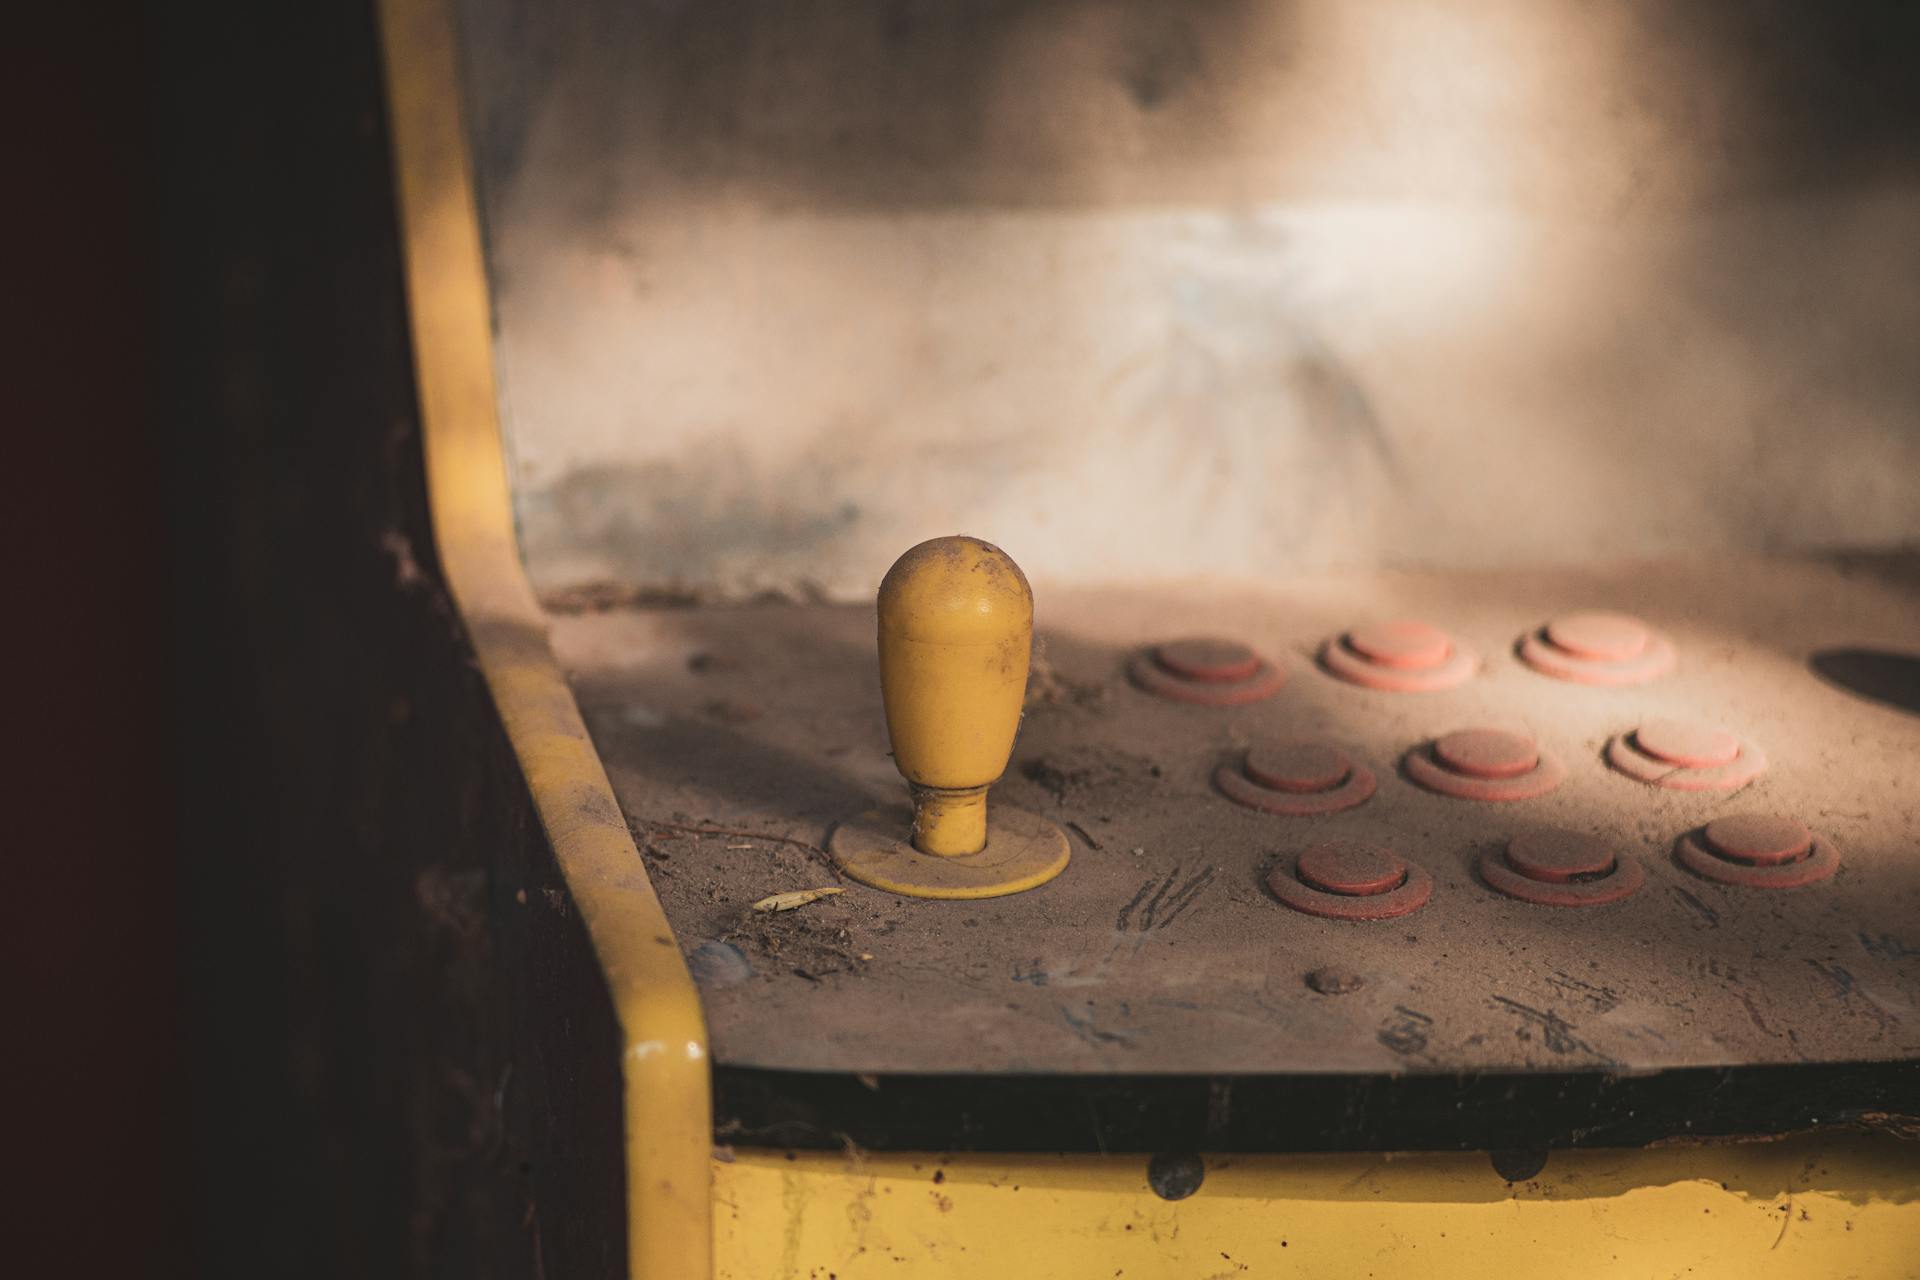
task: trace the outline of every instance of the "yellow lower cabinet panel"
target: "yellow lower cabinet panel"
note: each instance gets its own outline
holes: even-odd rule
[[[1507,1184],[1484,1155],[1208,1157],[1199,1189],[1172,1202],[1149,1187],[1146,1157],[956,1157],[738,1151],[713,1166],[717,1273],[724,1280],[916,1280],[920,1277],[1227,1280],[1233,1277],[1453,1277],[1576,1280],[1587,1277],[1857,1277],[1920,1277],[1920,1147],[1890,1139],[1834,1137],[1629,1151],[1558,1152],[1534,1180]]]

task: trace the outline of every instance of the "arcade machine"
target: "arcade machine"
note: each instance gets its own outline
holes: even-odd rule
[[[1904,73],[1814,18],[1405,1],[1386,6],[592,4],[525,11],[492,0],[386,0],[382,20],[418,382],[439,557],[560,873],[514,894],[518,911],[588,937],[620,1039],[599,1061],[547,1064],[622,1081],[593,1124],[622,1135],[616,1251],[636,1277],[1635,1275],[1920,1275],[1920,658],[1920,438],[1914,293],[1920,170],[1911,136],[1826,147],[1851,126],[1797,107],[1799,90]]]

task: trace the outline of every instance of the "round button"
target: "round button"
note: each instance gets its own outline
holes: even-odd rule
[[[1241,642],[1200,636],[1161,643],[1153,650],[1156,661],[1168,670],[1192,680],[1222,682],[1242,680],[1254,674],[1260,666],[1259,656]]]
[[[1508,864],[1528,878],[1545,883],[1564,884],[1580,879],[1601,876],[1613,870],[1616,864],[1615,855],[1603,840],[1583,833],[1561,830],[1521,834],[1510,841],[1506,854]]]
[[[1539,761],[1538,749],[1532,741],[1523,735],[1501,730],[1484,728],[1458,731],[1436,739],[1433,749],[1435,757],[1442,765],[1456,773],[1481,779],[1506,779],[1520,776],[1534,769]]]
[[[1774,815],[1746,814],[1719,818],[1707,823],[1703,833],[1707,844],[1724,858],[1750,865],[1763,866],[1784,864],[1806,857],[1812,849],[1812,834],[1804,825],[1790,818]]]
[[[1646,721],[1634,731],[1634,743],[1645,753],[1663,761],[1687,768],[1711,768],[1730,763],[1739,756],[1740,742],[1734,735],[1716,727],[1695,723],[1661,719]]]
[[[1407,878],[1407,863],[1391,850],[1349,841],[1336,841],[1312,847],[1301,854],[1297,866],[1297,876],[1303,882],[1325,892],[1349,896],[1368,896],[1387,892],[1401,885]]]
[[[1589,611],[1565,615],[1551,620],[1546,626],[1547,638],[1556,647],[1585,659],[1604,662],[1621,662],[1637,657],[1646,647],[1651,634],[1645,623],[1629,615],[1602,611]]]
[[[1430,669],[1442,665],[1452,653],[1452,644],[1446,633],[1426,623],[1415,620],[1398,620],[1359,627],[1345,634],[1345,642],[1356,652],[1379,665],[1401,669]]]
[[[1337,748],[1313,742],[1290,742],[1253,747],[1247,754],[1244,770],[1249,778],[1273,790],[1295,793],[1329,792],[1347,780],[1352,770],[1351,760]]]

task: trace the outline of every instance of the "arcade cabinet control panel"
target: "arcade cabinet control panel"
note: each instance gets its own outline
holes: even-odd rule
[[[1913,651],[1920,559],[1897,557],[1643,564],[1559,572],[1379,573],[1251,584],[1028,591],[1018,569],[991,545],[954,538],[907,553],[872,607],[767,600],[738,604],[550,600],[555,642],[708,1009],[719,1135],[766,1143],[938,1149],[1363,1149],[1624,1144],[1839,1124],[1909,1126],[1920,1109],[1920,719],[1907,686],[1881,678]]]

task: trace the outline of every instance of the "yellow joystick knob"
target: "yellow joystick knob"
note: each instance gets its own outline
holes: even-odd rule
[[[913,845],[922,852],[942,856],[978,854],[987,842],[986,799],[988,787],[1004,773],[1019,725],[1031,651],[1033,607],[1030,587],[1018,566],[998,548],[970,537],[947,537],[923,543],[906,552],[885,576],[878,594],[878,641],[882,691],[895,765],[908,781],[914,804]]]
[[[930,540],[909,550],[889,569],[878,594],[878,646],[885,716],[896,765],[910,786],[911,816],[902,805],[882,807],[840,825],[829,847],[849,876],[890,891],[921,897],[976,898],[1016,892],[1046,882],[1064,869],[1070,852],[1064,834],[1052,822],[1015,810],[988,810],[988,789],[1006,769],[1021,718],[1032,641],[1033,601],[1025,576],[1010,557],[984,540],[958,536]]]

